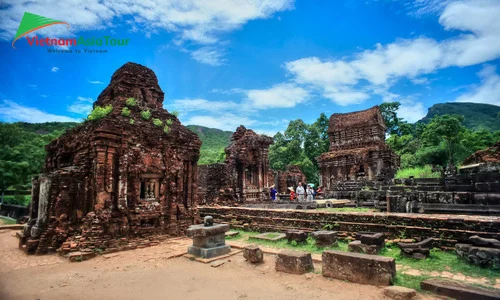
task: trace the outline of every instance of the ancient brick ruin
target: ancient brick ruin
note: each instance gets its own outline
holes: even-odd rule
[[[240,125],[232,135],[230,145],[225,149],[226,157],[224,164],[213,164],[200,167],[200,194],[205,195],[205,204],[229,204],[258,202],[268,198],[266,194],[268,188],[271,184],[268,177],[269,167],[268,149],[273,142],[273,138],[257,134],[252,130]]]
[[[64,134],[46,147],[47,155],[42,175],[33,180],[32,205],[29,222],[21,236],[21,244],[27,252],[40,254],[60,250],[64,252],[77,250],[100,251],[135,248],[155,244],[155,236],[168,235],[183,235],[186,228],[197,219],[197,164],[201,142],[197,136],[182,125],[177,117],[162,108],[164,95],[152,70],[134,63],[126,63],[114,73],[108,86],[99,96],[93,107],[112,105],[112,112],[101,119],[86,122]]]
[[[270,170],[270,177],[269,182],[274,184],[276,189],[280,194],[284,194],[288,193],[288,187],[292,187],[295,189],[298,185],[299,181],[306,185],[307,179],[298,166],[294,165],[289,165],[285,171],[276,171]]]
[[[385,143],[385,131],[386,127],[378,105],[366,110],[342,114],[333,114],[330,118],[328,131],[330,142],[330,147],[329,152],[324,153],[317,158],[320,168],[322,184],[327,189],[335,189],[335,185],[339,182],[346,181],[356,181],[392,179],[399,164],[399,158]]]

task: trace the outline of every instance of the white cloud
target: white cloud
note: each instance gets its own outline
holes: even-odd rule
[[[14,122],[18,121],[34,123],[41,122],[81,122],[77,119],[65,116],[61,116],[47,113],[36,108],[32,107],[23,106],[9,100],[3,100],[3,102],[0,106],[0,118],[5,121],[10,122]]]
[[[216,47],[203,47],[194,51],[190,54],[192,58],[199,62],[213,66],[219,66],[223,64],[225,60],[223,57],[224,53]]]
[[[91,103],[95,102],[94,101],[92,98],[88,97],[86,97],[78,96],[77,99],[79,101]]]
[[[51,70],[51,72],[56,72],[60,69],[57,67],[52,67]]]
[[[221,35],[238,29],[251,20],[267,18],[278,12],[293,8],[293,0],[214,0],[210,1],[202,0],[149,0],[145,1],[111,0],[106,1],[94,0],[87,0],[83,6],[79,0],[60,1],[56,0],[46,0],[41,3],[37,1],[27,1],[7,0],[7,4],[0,12],[0,39],[11,41],[16,33],[20,21],[25,11],[34,12],[43,16],[67,22],[72,26],[68,29],[65,25],[50,26],[37,31],[38,35],[73,36],[79,31],[108,29],[118,23],[118,19],[129,26],[131,31],[142,30],[147,36],[162,31],[174,32],[177,45],[192,43],[199,45],[213,45],[219,42]]]
[[[89,83],[94,84],[98,84],[101,85],[106,83],[99,81],[95,80],[95,81],[88,80]]]
[[[421,119],[427,114],[427,110],[424,106],[422,102],[415,101],[411,100],[401,100],[400,102],[400,106],[397,112],[398,117],[400,117],[407,121],[407,122],[414,123]]]
[[[174,109],[182,112],[201,111],[205,111],[216,112],[226,110],[233,110],[237,108],[238,104],[234,102],[230,101],[211,101],[204,99],[178,99],[180,100],[175,100],[170,104],[168,106]]]
[[[500,57],[500,1],[489,0],[465,1],[453,2],[447,1],[443,4],[433,0],[422,0],[412,4],[418,15],[431,12],[441,12],[439,23],[447,30],[457,32],[456,36],[440,41],[422,36],[411,39],[399,39],[386,45],[376,44],[374,49],[369,49],[356,53],[350,57],[338,59],[323,59],[316,57],[308,57],[285,63],[285,68],[293,81],[309,90],[318,91],[323,97],[328,98],[340,105],[347,105],[360,103],[369,98],[373,94],[382,96],[384,101],[400,97],[389,92],[390,88],[402,78],[406,78],[415,84],[428,84],[428,79],[420,76],[435,72],[440,69],[450,67],[463,67],[491,61]]]
[[[92,103],[95,101],[91,98],[87,97],[77,96],[77,101],[73,102],[70,106],[67,107],[67,111],[73,113],[84,116],[86,116],[91,112],[92,108]]]
[[[458,97],[455,101],[460,102],[465,102],[484,103],[496,105],[500,105],[500,76],[496,71],[494,66],[485,66],[478,74],[481,79],[481,85],[477,86],[471,91]]]
[[[230,113],[223,113],[216,116],[206,115],[194,116],[182,122],[187,125],[197,125],[224,130],[234,131],[237,127],[241,125],[250,126],[257,123],[255,120],[240,116]]]
[[[247,98],[252,106],[258,109],[277,108],[288,108],[296,106],[296,105],[305,102],[309,98],[310,94],[306,89],[289,83],[284,83],[275,85],[268,89],[254,89],[245,91]]]

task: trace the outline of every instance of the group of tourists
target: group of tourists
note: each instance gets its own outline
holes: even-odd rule
[[[317,190],[314,190],[313,185],[311,184],[306,185],[306,188],[303,187],[302,182],[299,182],[297,187],[294,191],[294,187],[288,187],[290,197],[290,201],[297,199],[298,202],[302,202],[306,201],[308,202],[313,201],[316,195],[320,196],[323,192],[322,190],[322,186],[319,186]],[[270,195],[272,202],[277,200],[278,193],[273,184],[270,188]]]

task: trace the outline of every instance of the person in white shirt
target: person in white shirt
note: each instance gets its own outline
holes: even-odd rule
[[[303,202],[304,200],[305,191],[303,187],[301,182],[298,183],[298,188],[297,186],[296,191],[298,202]]]
[[[306,201],[309,201],[307,202],[313,201],[313,193],[314,191],[310,185],[308,185],[306,191],[307,197]]]

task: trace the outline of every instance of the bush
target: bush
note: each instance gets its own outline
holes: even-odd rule
[[[135,124],[135,120],[134,119],[130,119],[129,122],[129,124],[134,125]]]
[[[169,133],[170,129],[171,128],[167,125],[165,125],[163,129],[163,130],[165,133]]]
[[[418,167],[402,169],[398,170],[397,175],[396,173],[395,178],[399,179],[402,178],[409,178],[411,175],[415,178],[440,178],[441,174],[438,172],[432,172],[432,167],[428,165],[427,165],[423,167]]]
[[[132,98],[128,98],[126,101],[126,105],[128,106],[132,106],[131,107],[136,105],[137,104],[135,99],[131,97]]]
[[[170,113],[176,117],[178,117],[179,113],[179,112],[175,110]]]
[[[126,117],[130,116],[131,112],[127,107],[124,107],[121,112],[121,115]]]
[[[90,120],[98,120],[103,118],[112,112],[113,107],[111,106],[113,105],[108,105],[104,107],[96,106],[88,116],[87,119]]]
[[[160,119],[154,118],[153,119],[153,123],[154,125],[159,127],[163,125],[163,123]]]
[[[141,111],[141,115],[142,119],[147,120],[149,120],[151,116],[151,112],[148,110],[144,111]]]
[[[168,126],[172,125],[173,121],[170,119],[166,120],[165,122]]]

